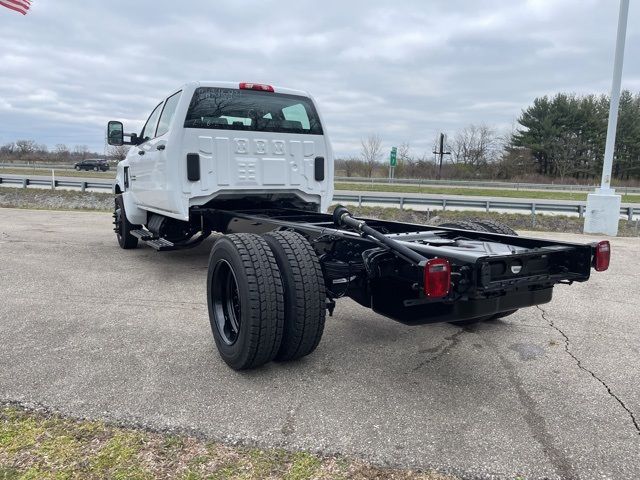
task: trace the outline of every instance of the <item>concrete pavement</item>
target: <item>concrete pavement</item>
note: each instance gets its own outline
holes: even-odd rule
[[[157,253],[146,247],[127,252],[118,248],[108,214],[0,209],[0,400],[39,404],[73,416],[97,418],[158,429],[189,432],[218,440],[355,455],[385,465],[432,468],[470,478],[524,478],[639,479],[640,475],[640,240],[633,238],[613,239],[612,269],[583,284],[556,287],[555,300],[541,308],[524,309],[503,320],[464,328],[448,325],[406,327],[374,314],[349,300],[341,300],[316,353],[299,362],[271,365],[246,373],[233,372],[218,358],[209,329],[204,285],[210,241],[191,251]],[[591,237],[553,234],[561,240],[591,241]]]

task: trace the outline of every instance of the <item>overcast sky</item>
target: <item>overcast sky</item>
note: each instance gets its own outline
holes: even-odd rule
[[[450,134],[470,123],[485,123],[499,130],[509,129],[520,113],[537,96],[558,92],[607,93],[610,88],[618,11],[617,0],[443,1],[379,1],[233,0],[165,2],[34,0],[31,12],[25,17],[0,7],[0,144],[26,137],[52,146],[58,143],[85,144],[100,152],[104,150],[104,129],[107,119],[124,120],[126,130],[138,130],[158,101],[184,82],[198,79],[260,82],[307,90],[317,99],[337,155],[358,154],[360,138],[376,132],[383,138],[385,148],[408,141],[417,154],[430,150],[439,131]],[[640,92],[640,2],[631,2],[622,88]]]

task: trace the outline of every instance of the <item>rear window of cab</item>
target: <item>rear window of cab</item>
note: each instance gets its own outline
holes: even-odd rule
[[[279,93],[250,90],[207,87],[199,87],[195,91],[190,103],[184,124],[185,128],[221,129],[266,132],[311,134],[323,135],[322,126],[315,108],[311,100],[306,97]]]

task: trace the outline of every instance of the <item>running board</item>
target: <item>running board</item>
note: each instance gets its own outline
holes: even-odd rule
[[[160,238],[153,234],[153,233],[143,229],[139,229],[130,231],[131,235],[136,237],[150,247],[157,251],[161,251],[174,250],[178,248],[171,242],[163,238]]]
[[[211,232],[210,231],[202,232],[197,237],[185,242],[182,242],[175,244],[167,239],[161,238],[149,231],[144,229],[139,229],[129,232],[150,247],[157,251],[165,251],[185,249],[192,248],[197,246],[210,236]]]

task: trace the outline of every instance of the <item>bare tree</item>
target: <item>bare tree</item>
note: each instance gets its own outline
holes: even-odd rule
[[[90,151],[88,146],[86,145],[76,145],[74,148],[74,154],[79,157],[80,157],[81,160],[85,160]]]
[[[8,142],[0,148],[0,153],[4,156],[12,156],[16,149],[15,143],[13,142]]]
[[[365,164],[368,176],[371,177],[375,168],[379,161],[382,155],[382,139],[377,133],[366,138],[361,138],[361,156]]]
[[[68,160],[70,156],[70,152],[68,148],[65,144],[56,144],[54,148],[54,151],[55,159],[59,161],[64,161]]]
[[[476,125],[472,124],[464,128],[455,135],[453,146],[453,159],[455,163],[467,165],[477,171],[496,159],[500,149],[500,143],[493,129],[485,125]]]
[[[125,159],[130,147],[129,145],[115,145],[109,147],[107,154],[109,158],[116,161],[120,161]]]
[[[406,163],[410,163],[413,159],[411,154],[409,142],[403,142],[398,148],[397,155],[398,163],[401,164]]]
[[[36,151],[37,145],[35,141],[22,139],[16,141],[15,144],[16,150],[19,158],[31,154]]]

